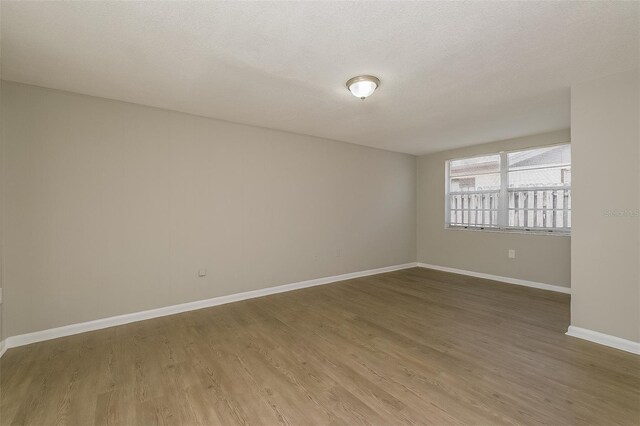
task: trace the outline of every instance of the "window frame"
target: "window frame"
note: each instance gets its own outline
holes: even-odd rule
[[[508,204],[509,194],[509,172],[508,155],[511,153],[567,145],[571,148],[571,141],[509,150],[504,150],[497,152],[491,152],[468,156],[451,158],[445,160],[445,191],[444,196],[445,218],[445,222],[444,226],[446,230],[481,232],[516,233],[538,235],[571,236],[571,228],[536,228],[508,226],[509,210]],[[498,218],[498,226],[492,226],[488,225],[480,226],[451,224],[450,180],[450,165],[452,161],[469,159],[490,156],[493,155],[500,155],[500,185],[497,214]],[[567,187],[550,187],[547,189],[572,189],[572,184]],[[542,190],[544,187],[533,187],[526,190]],[[476,191],[479,193],[484,191]]]

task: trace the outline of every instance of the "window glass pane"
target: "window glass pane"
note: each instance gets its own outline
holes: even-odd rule
[[[449,195],[449,210],[450,208],[449,224],[457,226],[480,227],[497,227],[498,192],[468,192],[470,193],[456,194]]]
[[[571,186],[571,171],[570,166],[564,166],[562,167],[557,167],[509,172],[508,176],[509,182],[509,188],[543,187],[567,186]]]
[[[570,145],[560,145],[548,147],[540,148],[508,153],[508,163],[509,171],[523,170],[547,167],[570,166],[571,162],[571,154]]]
[[[450,177],[464,176],[468,176],[491,173],[497,173],[499,176],[500,170],[500,155],[489,155],[491,156],[476,157],[464,159],[451,160],[449,164]]]
[[[493,173],[491,174],[486,174],[458,177],[452,177],[450,181],[449,190],[451,192],[460,192],[479,191],[496,190],[500,189],[500,173]]]
[[[520,189],[514,190],[510,189],[508,193],[508,227],[512,227],[530,229],[563,229],[571,227],[570,220],[571,211],[570,207],[571,195],[571,189],[524,190]]]
[[[570,186],[571,182],[571,156],[570,145],[561,145],[508,153],[508,174],[509,188],[543,187]]]

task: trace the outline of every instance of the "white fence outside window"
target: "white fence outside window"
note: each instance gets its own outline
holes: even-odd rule
[[[569,144],[500,153],[469,158],[448,160],[446,166],[446,205],[445,220],[447,228],[472,229],[479,229],[569,234],[571,227],[571,157]]]

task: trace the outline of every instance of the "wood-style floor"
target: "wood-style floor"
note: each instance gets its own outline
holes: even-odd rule
[[[8,350],[0,362],[0,423],[5,424],[143,425],[158,424],[293,424],[298,425],[327,424],[547,424],[640,425],[640,357],[563,335],[569,323],[569,296],[560,294],[417,268],[286,293],[97,331]]]

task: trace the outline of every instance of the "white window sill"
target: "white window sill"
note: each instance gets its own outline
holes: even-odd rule
[[[513,229],[490,228],[490,227],[485,228],[475,227],[453,226],[445,225],[445,230],[459,231],[480,232],[500,233],[507,234],[518,234],[535,235],[546,236],[567,237],[571,236],[570,230],[569,232],[554,230],[555,231],[539,230]]]

